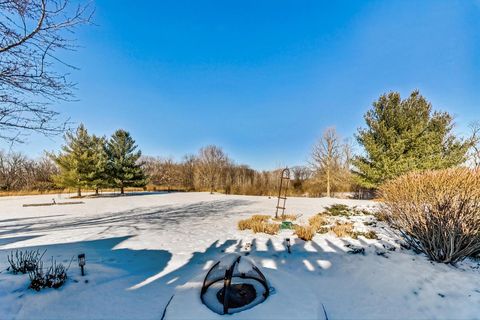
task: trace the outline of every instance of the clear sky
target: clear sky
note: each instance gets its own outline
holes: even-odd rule
[[[77,102],[56,105],[57,109],[76,123],[83,122],[92,133],[109,136],[116,128],[125,128],[131,132],[144,154],[180,159],[185,153],[193,153],[205,144],[218,144],[238,163],[246,163],[257,169],[269,169],[281,165],[301,164],[306,161],[312,145],[326,127],[335,126],[343,137],[352,137],[358,127],[363,125],[363,114],[380,94],[394,90],[405,95],[417,88],[431,101],[436,109],[449,111],[456,117],[457,131],[465,134],[470,121],[480,120],[480,0],[442,1],[303,1],[255,0],[225,1],[177,0],[143,1],[97,0],[94,20],[96,26],[82,28],[76,35],[82,48],[77,52],[66,56],[67,61],[81,69],[72,73],[72,79],[78,83]],[[14,148],[33,156],[39,156],[44,149],[57,150],[62,141],[61,137],[53,139],[32,135],[27,143]]]

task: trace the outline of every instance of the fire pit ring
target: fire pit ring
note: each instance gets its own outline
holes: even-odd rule
[[[265,301],[269,295],[270,291],[267,281],[265,277],[251,259],[235,253],[225,255],[211,267],[204,280],[201,292],[201,301],[211,310],[219,314],[230,314],[243,311],[251,308]]]

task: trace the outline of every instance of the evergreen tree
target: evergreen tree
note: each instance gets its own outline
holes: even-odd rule
[[[109,140],[106,146],[106,152],[108,159],[108,174],[114,186],[121,188],[121,194],[124,194],[124,187],[142,187],[146,185],[146,177],[142,168],[138,161],[141,156],[141,150],[136,151],[137,147],[135,142],[127,131],[119,129],[115,132]]]
[[[92,147],[94,148],[93,157],[94,167],[88,182],[89,186],[95,189],[95,193],[98,194],[99,189],[104,187],[108,187],[110,180],[108,174],[107,168],[107,164],[106,139],[103,137],[98,137],[94,135],[92,137]]]
[[[369,188],[375,188],[387,180],[391,179],[413,170],[441,169],[459,165],[466,160],[466,154],[470,145],[470,141],[463,141],[455,137],[452,132],[453,126],[453,119],[447,112],[433,112],[431,104],[417,91],[413,91],[407,99],[402,100],[399,93],[393,92],[383,95],[373,104],[373,108],[366,113],[365,118],[367,128],[360,128],[356,137],[358,141],[365,149],[365,155],[354,158],[353,163],[356,175],[361,186]]]
[[[62,150],[59,155],[50,155],[59,168],[59,173],[53,177],[55,182],[58,186],[77,189],[77,195],[81,197],[81,190],[89,186],[91,182],[93,173],[95,172],[95,150],[92,137],[88,134],[87,130],[82,123],[76,130],[75,132],[68,131],[65,135],[65,145],[62,146]]]

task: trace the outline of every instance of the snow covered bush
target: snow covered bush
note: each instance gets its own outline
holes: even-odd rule
[[[425,253],[432,260],[445,263],[454,263],[476,253],[480,252],[480,171],[466,168],[455,168],[442,170],[408,174],[387,183],[381,188],[381,194],[384,201],[382,212],[390,224],[401,233],[409,245],[416,251]]]
[[[9,269],[15,274],[20,273],[25,274],[36,269],[38,264],[42,257],[45,252],[42,254],[37,250],[25,250],[23,251],[19,250],[12,252],[7,257],[8,262],[10,265]]]
[[[325,208],[325,214],[333,216],[348,216],[352,215],[352,211],[350,207],[346,205],[342,204],[334,204],[330,206]]]
[[[31,281],[29,288],[39,291],[44,288],[59,288],[65,283],[67,279],[67,275],[68,267],[65,267],[62,263],[57,264],[52,258],[51,266],[44,273],[43,266],[43,262],[40,261],[37,265],[35,269],[29,272],[29,276]]]

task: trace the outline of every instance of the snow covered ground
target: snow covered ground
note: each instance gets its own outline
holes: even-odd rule
[[[237,221],[255,214],[272,214],[277,200],[264,197],[213,195],[205,193],[159,193],[127,196],[83,199],[84,204],[41,207],[21,207],[27,203],[51,202],[52,196],[7,197],[0,200],[0,319],[160,319],[167,302],[174,296],[167,310],[166,318],[215,319],[324,319],[324,309],[330,319],[358,318],[363,319],[454,319],[480,318],[480,263],[468,260],[455,267],[430,262],[423,256],[401,248],[392,232],[380,222],[374,228],[363,223],[374,219],[370,215],[354,217],[356,227],[365,230],[374,229],[380,236],[379,240],[337,238],[334,234],[316,235],[313,241],[307,243],[294,237],[289,230],[273,236],[237,230]],[[275,293],[255,308],[230,316],[218,316],[199,302],[199,289],[204,276],[213,263],[227,252],[247,252],[275,289]],[[69,271],[69,279],[65,287],[37,292],[28,289],[28,276],[11,274],[7,270],[7,254],[17,248],[47,249],[44,259],[46,266],[51,258],[68,264],[72,257],[82,252],[87,256],[86,276],[82,278],[75,259]],[[287,200],[288,213],[300,214],[303,222],[332,203],[343,203],[361,208],[375,208],[375,202],[353,200],[292,198]],[[287,253],[283,242],[286,237],[295,238],[291,254]],[[350,254],[348,244],[365,248],[365,254]],[[67,201],[66,196],[54,196],[56,202]]]

